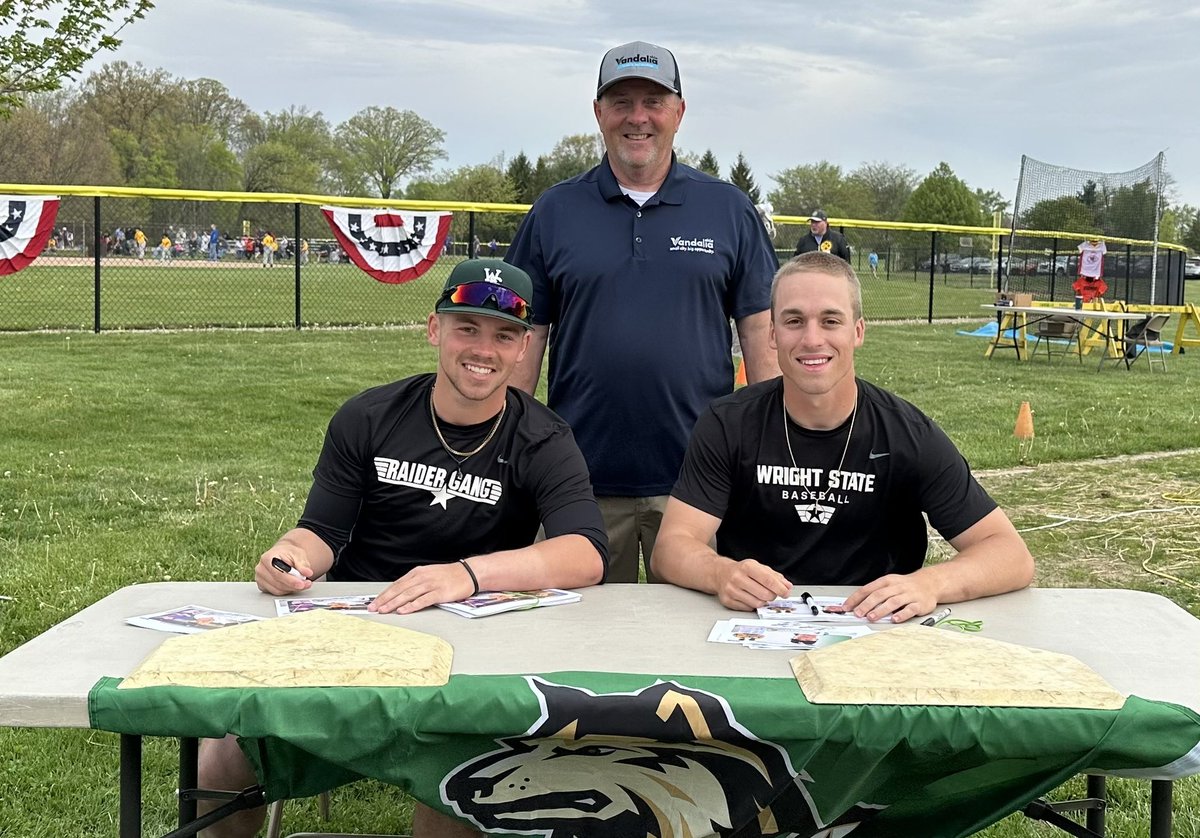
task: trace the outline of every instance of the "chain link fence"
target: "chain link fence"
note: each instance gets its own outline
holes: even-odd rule
[[[504,256],[524,210],[510,205],[446,205],[454,214],[447,250],[424,276],[402,284],[379,283],[351,264],[338,246],[320,209],[320,203],[378,205],[380,200],[194,193],[148,190],[146,194],[107,194],[101,189],[36,187],[37,194],[63,192],[52,243],[27,269],[0,279],[0,331],[226,328],[299,328],[423,324],[454,264],[472,256]],[[839,228],[852,247],[852,263],[863,282],[865,311],[871,320],[926,320],[982,317],[979,305],[992,301],[1009,268],[1009,290],[1034,291],[1038,299],[1071,301],[1076,242],[1045,235],[1016,236],[1009,266],[1008,238],[989,228],[938,228],[934,225],[882,225],[858,222]],[[1111,244],[1105,267],[1112,299],[1149,303],[1151,244]],[[1156,304],[1182,303],[1184,253],[1159,247]],[[780,262],[790,258],[808,223],[792,218],[778,223],[775,244]],[[265,252],[261,242],[269,233],[279,249]],[[216,248],[209,248],[212,226],[220,232]],[[877,255],[874,271],[868,256]]]

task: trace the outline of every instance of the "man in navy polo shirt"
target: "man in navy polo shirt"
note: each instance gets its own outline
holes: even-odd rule
[[[610,538],[609,582],[637,582],[640,553],[648,564],[667,497],[677,477],[690,433],[701,410],[713,399],[731,392],[733,384],[730,319],[735,320],[750,383],[774,377],[780,370],[767,344],[770,282],[778,262],[751,200],[734,186],[676,162],[672,144],[685,110],[676,61],[670,50],[640,41],[610,49],[602,61],[593,109],[608,152],[597,168],[550,188],[537,200],[518,232],[505,259],[529,272],[535,287],[534,332],[530,350],[511,381],[531,393],[538,383],[545,346],[550,345],[548,405],[570,423],[586,459]]]

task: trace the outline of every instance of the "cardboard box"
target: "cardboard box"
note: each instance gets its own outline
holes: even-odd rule
[[[1033,304],[1034,295],[1031,293],[1018,292],[1010,295],[1013,301],[1013,305],[1027,307]]]

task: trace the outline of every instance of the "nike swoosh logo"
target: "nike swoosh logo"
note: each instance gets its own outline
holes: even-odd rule
[[[869,459],[872,460],[884,457],[890,456],[890,452],[884,452],[878,453],[873,451],[869,453]]]

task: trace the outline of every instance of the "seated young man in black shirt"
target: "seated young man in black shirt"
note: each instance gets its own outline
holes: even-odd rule
[[[782,377],[748,387],[713,402],[696,424],[680,475],[667,506],[651,565],[659,579],[717,595],[726,608],[752,610],[800,585],[858,585],[845,605],[873,621],[888,618],[898,622],[934,611],[938,605],[1025,588],[1033,577],[1033,558],[1011,522],[974,479],[965,460],[941,429],[913,405],[854,376],[854,353],[864,338],[860,284],[849,263],[829,254],[813,252],[793,258],[777,271],[772,290],[770,341],[778,356]],[[946,562],[923,567],[928,542],[923,514],[958,553]]]
[[[523,270],[497,260],[466,260],[455,267],[427,325],[428,341],[438,349],[437,371],[370,389],[348,400],[331,419],[301,521],[261,556],[254,575],[261,591],[278,596],[294,595],[311,587],[311,579],[391,582],[370,606],[375,612],[404,614],[487,590],[519,590],[549,587],[576,588],[602,583],[606,573],[607,539],[584,459],[567,424],[533,397],[506,384],[530,343],[532,283]],[[257,782],[234,737],[203,742],[200,762],[202,787],[240,789]],[[480,834],[418,802],[414,816],[414,835],[423,837]],[[237,814],[213,826],[207,836],[250,836],[256,834],[265,812],[262,808]],[[280,559],[303,575],[303,579],[278,569],[271,560]],[[534,543],[539,525],[545,529],[545,540]]]

